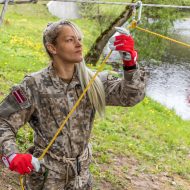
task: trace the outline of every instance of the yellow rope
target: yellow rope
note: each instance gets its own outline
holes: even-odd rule
[[[140,27],[138,26],[137,25],[137,21],[133,20],[135,21],[132,21],[130,28],[135,28],[139,30],[143,31],[147,33],[149,33],[153,35],[157,36],[166,40],[171,41],[173,42],[187,47],[190,48],[190,44],[189,44],[179,41],[176,40],[165,36],[151,31]]]
[[[20,174],[19,178],[21,189],[21,190],[25,190],[23,183],[23,176],[21,175]]]

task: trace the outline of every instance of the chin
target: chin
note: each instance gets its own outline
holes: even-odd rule
[[[83,57],[76,59],[75,63],[76,62],[81,62],[83,59]]]

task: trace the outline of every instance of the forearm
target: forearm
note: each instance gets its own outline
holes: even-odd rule
[[[121,102],[123,106],[133,106],[135,105],[144,99],[145,95],[146,79],[145,73],[142,70],[138,69],[133,69],[135,70],[125,71],[124,72],[124,78],[121,82],[121,87],[120,96]]]
[[[146,79],[145,72],[136,68],[138,69],[136,69],[132,71],[122,71],[124,72],[124,76],[122,79],[120,78],[115,77],[110,74],[101,74],[100,77],[104,85],[106,98],[106,105],[115,106],[123,106],[128,107],[136,105],[139,102],[143,99],[145,95]]]
[[[13,153],[17,153],[18,151],[16,143],[16,135],[11,125],[5,120],[0,118],[0,154],[8,156]]]

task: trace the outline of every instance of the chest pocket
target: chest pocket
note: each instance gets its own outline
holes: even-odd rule
[[[47,113],[46,118],[48,121],[48,116],[56,122],[57,128],[61,124],[73,107],[79,98],[83,91],[80,85],[76,85],[74,89],[71,89],[71,91],[68,91],[66,95],[64,94],[41,94],[40,97],[40,102],[41,106],[44,111],[44,113]],[[80,102],[73,114],[71,115],[70,120],[67,124],[70,125],[76,126],[76,124],[84,127],[88,130],[90,129],[91,117],[93,109],[93,108],[87,95],[85,95]],[[53,122],[50,119],[49,120],[49,122]]]
[[[50,122],[54,121],[58,127],[67,115],[68,114],[68,110],[66,102],[66,98],[64,94],[40,94],[40,103],[41,111],[43,115],[46,120],[46,121]]]

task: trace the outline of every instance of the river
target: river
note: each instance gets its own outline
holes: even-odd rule
[[[173,109],[182,119],[186,120],[190,120],[190,49],[184,46],[175,44],[176,43],[170,43],[167,49],[167,54],[163,57],[162,62],[163,63],[158,66],[151,65],[150,78],[147,88],[147,94],[148,96],[164,105],[170,109]],[[174,22],[174,28],[172,31],[172,36],[176,39],[190,44],[190,18],[185,19]]]

